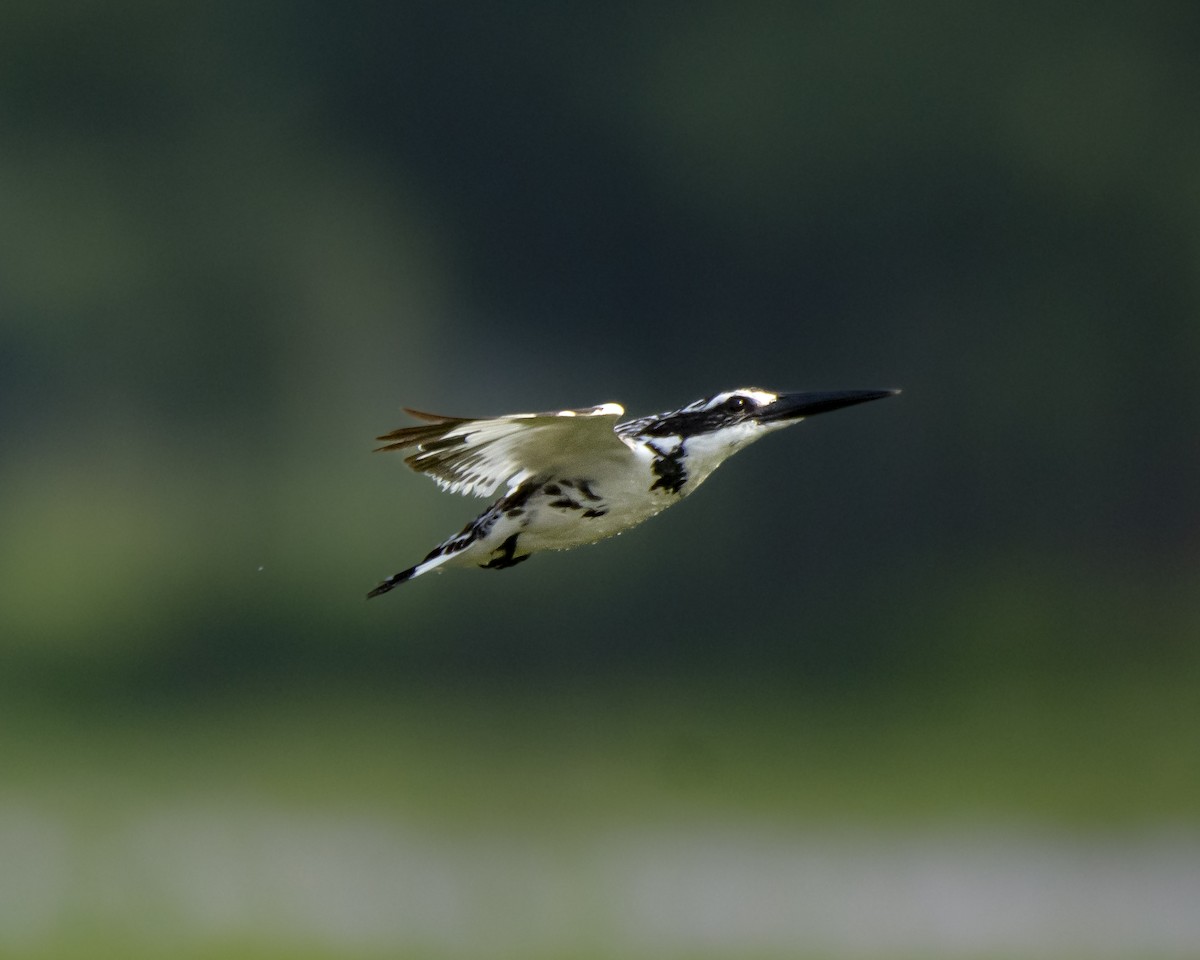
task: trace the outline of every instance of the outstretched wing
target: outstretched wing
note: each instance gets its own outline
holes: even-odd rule
[[[405,408],[406,414],[427,422],[423,425],[398,429],[376,439],[386,442],[376,450],[387,451],[417,447],[405,460],[410,467],[433,478],[444,490],[483,497],[492,496],[502,483],[511,488],[532,476],[547,473],[587,474],[596,460],[631,455],[630,447],[613,432],[617,419],[624,411],[620,404],[608,403],[590,408],[539,414],[516,414],[490,419],[468,419],[442,416]]]

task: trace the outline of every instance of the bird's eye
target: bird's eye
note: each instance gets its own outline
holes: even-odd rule
[[[749,404],[748,399],[742,396],[732,396],[724,404],[725,409],[730,412],[740,412],[746,409]]]

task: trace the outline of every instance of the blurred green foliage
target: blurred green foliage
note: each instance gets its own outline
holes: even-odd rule
[[[1195,16],[1188,4],[966,10],[957,5],[703,5],[521,6],[213,4],[184,14],[141,2],[52,6],[16,2],[6,9],[3,36],[3,411],[3,653],[9,678],[154,687],[277,673],[523,672],[690,670],[721,675],[742,662],[819,686],[884,671],[883,683],[942,683],[941,671],[981,662],[1014,674],[1195,668],[1197,628],[1194,363],[1200,127],[1193,118]],[[744,381],[782,387],[900,385],[902,401],[806,426],[730,466],[697,501],[620,541],[492,578],[452,577],[364,607],[361,590],[472,514],[367,450],[404,403],[479,413],[621,399],[632,412],[653,410]]]

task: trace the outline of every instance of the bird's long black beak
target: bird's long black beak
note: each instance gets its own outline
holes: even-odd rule
[[[764,423],[771,423],[794,420],[862,403],[897,395],[899,390],[877,390],[853,390],[806,392],[783,394],[770,404],[757,410],[753,418]]]

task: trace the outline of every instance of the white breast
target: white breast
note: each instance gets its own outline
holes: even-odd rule
[[[516,519],[524,524],[511,526],[506,522],[505,529],[520,533],[520,548],[531,551],[568,549],[610,537],[639,524],[679,500],[680,496],[661,489],[651,490],[656,477],[651,468],[653,456],[649,450],[638,449],[632,470],[629,463],[608,465],[598,464],[591,476],[584,478],[554,478],[530,500],[527,516]],[[580,480],[586,481],[586,493],[577,485]]]

